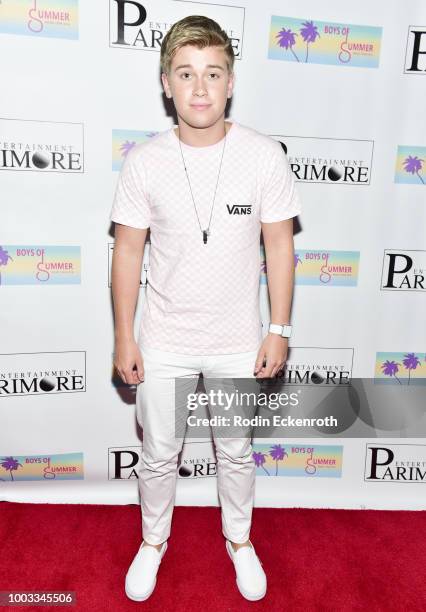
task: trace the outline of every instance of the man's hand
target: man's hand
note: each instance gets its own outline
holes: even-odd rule
[[[119,340],[116,340],[115,345],[114,365],[123,381],[128,384],[138,384],[144,380],[144,371],[143,360],[140,349],[134,339],[123,339]],[[136,364],[136,370],[133,369]]]
[[[284,338],[278,335],[279,334],[267,333],[269,334],[265,337],[259,350],[255,364],[254,373],[258,378],[272,378],[282,369],[286,362],[288,350],[288,338]],[[266,366],[262,365],[266,359]]]

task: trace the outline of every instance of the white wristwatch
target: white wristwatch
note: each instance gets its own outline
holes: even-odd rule
[[[287,324],[283,325],[281,325],[270,323],[269,326],[269,333],[272,333],[277,334],[283,337],[289,338],[291,336],[292,326]]]

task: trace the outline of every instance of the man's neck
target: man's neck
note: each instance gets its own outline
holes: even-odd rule
[[[194,128],[182,122],[179,122],[179,128],[174,128],[174,132],[178,138],[180,132],[180,140],[185,144],[196,147],[201,147],[213,145],[222,140],[231,127],[233,122],[224,121],[218,122],[208,128]]]

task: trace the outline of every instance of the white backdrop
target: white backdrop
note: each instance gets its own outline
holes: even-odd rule
[[[235,63],[236,83],[229,116],[283,142],[298,180],[303,208],[294,238],[298,258],[292,318],[294,333],[290,343],[289,368],[311,372],[338,371],[397,384],[413,384],[425,376],[424,271],[426,215],[424,195],[426,148],[424,112],[426,60],[426,5],[420,0],[403,3],[393,0],[347,2],[302,0],[296,3],[242,1],[219,4],[168,1],[125,4],[127,23],[146,13],[141,26],[124,26],[124,43],[117,34],[117,0],[38,0],[31,27],[28,23],[32,1],[3,0],[0,6],[1,81],[0,164],[1,193],[0,274],[1,326],[0,345],[0,499],[14,501],[117,504],[138,503],[136,472],[142,433],[136,429],[133,389],[119,384],[112,371],[113,331],[109,270],[114,234],[108,219],[120,165],[127,148],[172,125],[174,118],[164,105],[159,68],[159,46],[149,45],[185,14],[204,14],[217,20],[233,39],[239,56]],[[399,433],[371,428],[365,437],[326,437],[253,440],[259,461],[256,494],[256,506],[416,509],[425,508],[426,457],[423,422],[408,429],[411,437],[403,439]],[[217,505],[214,450],[208,442],[190,440],[185,443],[177,487],[177,505]],[[269,320],[264,269],[260,286],[263,320]],[[392,253],[397,271],[407,265],[407,273],[395,273],[390,287],[386,287]],[[371,479],[373,455],[388,466],[376,468],[376,479]],[[396,468],[410,465],[419,468],[403,478]],[[142,286],[134,327],[137,333],[144,290]],[[276,28],[282,32],[283,47],[275,45]],[[308,44],[309,61],[305,61],[309,30],[316,39]],[[315,166],[321,178],[309,176]],[[322,271],[314,256],[327,264]]]

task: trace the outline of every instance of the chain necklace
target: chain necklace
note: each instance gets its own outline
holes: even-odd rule
[[[203,243],[207,245],[207,240],[209,235],[211,234],[210,227],[216,194],[222,163],[225,148],[226,138],[226,125],[225,128],[225,134],[221,157],[219,168],[213,200],[210,212],[209,222],[207,228],[203,229],[201,225],[193,194],[189,178],[187,169],[182,150],[180,136],[180,131],[178,125],[178,136],[180,149],[186,175],[194,207],[195,212],[197,217],[198,224],[200,228],[203,238]]]

